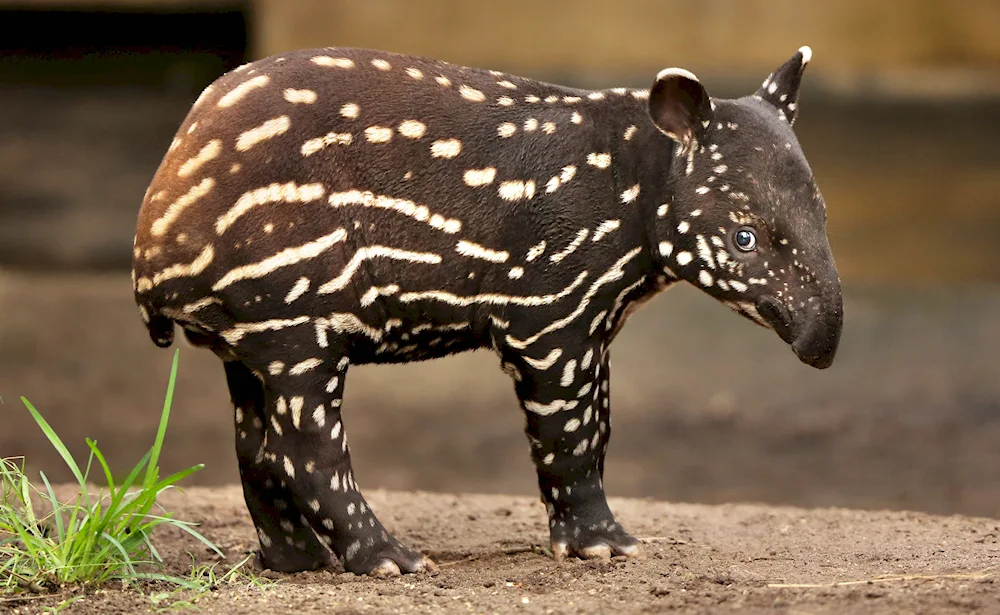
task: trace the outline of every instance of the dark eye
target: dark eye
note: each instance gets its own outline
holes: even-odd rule
[[[757,240],[755,233],[751,230],[747,229],[739,229],[734,236],[734,241],[736,245],[741,251],[748,252],[752,251],[756,248]]]

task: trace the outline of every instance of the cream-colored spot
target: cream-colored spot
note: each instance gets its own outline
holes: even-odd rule
[[[290,124],[290,120],[288,116],[280,116],[266,121],[261,125],[240,134],[236,143],[236,149],[239,151],[246,151],[261,142],[281,135],[288,131]]]
[[[240,171],[241,167],[242,166],[238,163],[234,163],[230,166],[229,170],[230,174],[234,174]]]
[[[630,125],[625,131],[623,136],[625,140],[631,140],[634,136],[638,130],[635,125]]]
[[[359,302],[362,307],[367,307],[373,304],[377,300],[379,296],[389,296],[399,292],[399,286],[394,284],[383,287],[379,287],[373,286],[361,297]]]
[[[322,66],[349,69],[356,67],[354,61],[348,58],[324,56],[316,56],[310,59],[315,64]]]
[[[164,281],[181,277],[193,277],[202,273],[212,262],[214,258],[214,247],[210,244],[206,246],[195,260],[188,264],[180,263],[175,264],[153,275],[151,279],[146,277],[139,278],[136,283],[136,289],[140,292],[144,292]]]
[[[322,199],[325,193],[325,187],[319,183],[314,183],[298,185],[294,181],[285,183],[274,183],[243,193],[231,209],[216,220],[215,229],[220,236],[241,217],[256,206],[272,203],[306,203]]]
[[[399,124],[398,131],[402,136],[413,139],[420,139],[426,132],[427,128],[425,124],[416,120],[406,120]]]
[[[473,187],[488,185],[494,181],[496,174],[496,168],[492,167],[488,167],[483,169],[470,169],[465,171],[464,176],[464,181],[466,185]]]
[[[294,286],[289,291],[284,300],[285,304],[290,304],[295,301],[303,295],[309,290],[311,282],[307,277],[300,277]]]
[[[263,87],[268,84],[270,80],[267,75],[260,75],[240,84],[219,99],[217,106],[222,108],[226,108],[230,107],[247,95],[252,90]]]
[[[539,243],[531,247],[526,254],[526,259],[529,263],[534,260],[542,254],[543,254],[546,248],[546,243],[544,240]]]
[[[433,142],[430,149],[432,157],[439,158],[455,158],[461,151],[461,142],[457,139],[447,139],[443,140],[438,140]]]
[[[589,230],[585,228],[579,231],[573,241],[569,244],[561,251],[550,256],[550,261],[557,263],[564,259],[575,251],[579,247],[589,234]]]
[[[633,90],[631,93],[632,96],[637,99],[648,99],[650,94],[649,90],[639,89],[641,90]]]
[[[371,65],[377,69],[383,71],[387,71],[391,69],[391,64],[387,61],[383,59],[377,58],[370,61]]]
[[[515,84],[508,80],[503,80],[498,82],[498,85],[505,88],[513,90],[518,88]]]
[[[548,95],[544,100],[545,103],[553,104],[559,100],[559,97],[555,95]]]
[[[435,80],[438,84],[444,87],[451,87],[451,80],[447,77],[443,75],[440,75],[435,78]]]
[[[552,134],[556,131],[556,127],[555,123],[551,122],[545,122],[542,126],[542,130],[547,134]]]
[[[344,241],[348,235],[343,228],[338,228],[334,232],[302,245],[287,248],[259,262],[238,266],[228,271],[213,285],[212,289],[217,292],[233,284],[242,280],[261,278],[281,268],[293,265],[299,262],[317,257],[334,245]]]
[[[351,119],[357,118],[359,114],[359,105],[352,103],[345,103],[340,109],[340,116]]]
[[[506,262],[510,254],[506,251],[496,251],[465,240],[460,240],[456,245],[456,252],[465,256],[471,257],[498,263]]]
[[[576,96],[564,96],[562,101],[566,104],[574,104],[580,101],[581,99],[580,97]]]
[[[529,95],[525,97],[525,102],[530,103],[539,103],[541,99],[538,96],[534,95]]]
[[[607,220],[601,223],[595,230],[591,238],[592,242],[600,241],[603,237],[619,228],[620,226],[620,220],[613,219],[611,220]]]
[[[192,123],[186,131],[188,135],[192,134],[196,129],[198,125],[198,121]]]
[[[374,143],[383,143],[388,142],[391,140],[393,132],[391,128],[379,126],[370,126],[364,130],[367,141]]]
[[[152,223],[150,231],[153,236],[161,236],[165,234],[169,228],[176,220],[186,208],[210,192],[216,183],[213,178],[204,178],[200,183],[192,187],[167,208],[162,216]]]
[[[611,163],[611,153],[590,153],[587,157],[587,163],[592,166],[602,169],[605,169],[609,167]]]
[[[284,90],[284,97],[286,101],[295,104],[313,104],[317,99],[317,95],[315,91],[307,89],[297,89],[289,88]]]
[[[520,279],[524,274],[524,269],[521,267],[514,267],[509,270],[508,275],[509,279]]]
[[[198,154],[181,165],[177,173],[178,177],[186,177],[191,175],[206,163],[218,157],[221,151],[222,143],[220,139],[213,139],[206,144],[198,153]]]
[[[333,144],[344,145],[351,145],[353,138],[350,133],[340,133],[332,132],[320,137],[310,139],[303,143],[300,150],[302,155],[307,157],[320,151]]]
[[[497,104],[501,106],[511,106],[515,104],[514,99],[508,96],[500,96],[497,100]]]
[[[519,180],[509,180],[501,183],[498,190],[499,195],[505,200],[510,201],[514,201],[525,200],[533,198],[535,191],[535,182],[532,180],[523,181]]]
[[[528,118],[524,123],[523,127],[525,131],[530,132],[535,131],[538,127],[538,123],[537,119],[533,118]]]
[[[333,193],[329,195],[329,204],[333,207],[341,207],[351,205],[355,205],[393,210],[449,234],[460,232],[463,223],[456,219],[447,219],[439,214],[432,214],[425,205],[419,205],[409,200],[393,198],[385,195],[376,195],[367,191],[352,190],[344,192]]]
[[[289,369],[289,375],[296,376],[304,374],[323,364],[323,360],[313,357],[315,358],[310,358],[296,364]],[[301,411],[301,406],[299,406],[299,411]]]
[[[506,122],[499,125],[497,129],[498,135],[502,138],[508,138],[512,136],[516,133],[517,129],[516,125],[510,122]]]
[[[408,67],[405,72],[408,76],[416,80],[421,80],[424,76],[422,71],[418,69],[413,67]]]
[[[637,198],[640,192],[640,184],[636,184],[622,192],[620,196],[622,203],[630,203],[634,202]]]
[[[479,90],[463,84],[459,89],[460,95],[465,99],[474,102],[482,102],[486,100],[485,94]]]
[[[285,363],[278,361],[274,361],[269,364],[268,369],[269,374],[277,376],[283,372],[285,368]]]
[[[339,275],[317,288],[317,294],[330,294],[342,290],[351,283],[355,274],[365,261],[380,258],[388,258],[416,263],[433,264],[440,264],[442,260],[441,256],[434,253],[416,252],[379,245],[372,245],[359,248],[341,271]],[[353,332],[358,332],[364,329],[368,330],[376,337],[380,338],[383,333],[381,329],[372,329],[357,321],[363,326]],[[353,314],[345,314],[348,318],[358,320]]]
[[[588,93],[587,98],[591,100],[602,100],[606,97],[604,93],[599,91]]]
[[[575,166],[570,165],[563,168],[560,175],[551,177],[546,186],[546,192],[551,193],[558,189],[562,185],[571,180],[575,176],[576,170]]]

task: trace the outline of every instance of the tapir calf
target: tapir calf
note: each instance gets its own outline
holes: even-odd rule
[[[793,130],[800,80],[812,52],[803,46],[751,95],[734,100],[712,99],[694,74],[676,67],[662,70],[648,89],[583,90],[422,58],[354,48],[306,49],[257,61],[225,74],[204,91],[183,121],[145,196],[138,219],[133,268],[135,299],[154,343],[169,346],[177,323],[193,345],[210,348],[222,360],[235,411],[236,444],[245,498],[259,536],[262,565],[280,571],[300,571],[332,564],[334,554],[354,574],[394,575],[435,566],[388,533],[365,501],[353,474],[341,409],[348,365],[416,361],[490,347],[512,379],[523,412],[556,559],[641,555],[640,543],[617,522],[606,502],[602,479],[610,433],[609,346],[630,313],[668,285],[685,280],[761,326],[773,329],[805,364],[825,369],[834,359],[842,327],[841,287],[826,233],[826,207]]]

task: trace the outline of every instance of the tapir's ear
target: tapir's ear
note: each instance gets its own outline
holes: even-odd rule
[[[797,116],[797,105],[798,93],[802,75],[813,54],[809,46],[802,46],[793,57],[786,62],[767,78],[755,95],[774,106],[791,125]]]
[[[688,71],[680,68],[668,68],[659,73],[650,91],[649,102],[649,112],[654,123],[661,131],[681,145],[682,150],[687,150],[712,121],[712,105],[708,94],[695,75]]]

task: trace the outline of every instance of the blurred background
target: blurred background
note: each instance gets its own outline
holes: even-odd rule
[[[71,478],[17,398],[30,398],[79,455],[93,437],[119,468],[130,467],[152,443],[172,354],[151,345],[132,301],[129,268],[135,219],[142,196],[181,119],[204,86],[243,62],[295,48],[333,45],[375,47],[586,87],[647,86],[661,68],[678,65],[696,73],[715,97],[746,95],[804,43],[815,52],[803,83],[797,132],[828,203],[830,237],[844,283],[846,324],[838,361],[825,372],[806,367],[771,333],[753,326],[689,286],[670,290],[635,315],[612,348],[614,430],[605,483],[610,494],[698,502],[758,501],[792,505],[907,509],[1000,517],[1000,2],[993,0],[848,0],[806,3],[789,0],[508,0],[498,3],[451,0],[0,0],[0,412],[0,456],[22,455],[57,481]],[[535,494],[535,480],[512,387],[493,356],[483,352],[423,364],[352,368],[345,405],[357,474],[363,487]],[[180,377],[163,463],[166,471],[205,462],[193,482],[215,484],[238,482],[228,397],[220,364],[212,354],[182,345]]]

